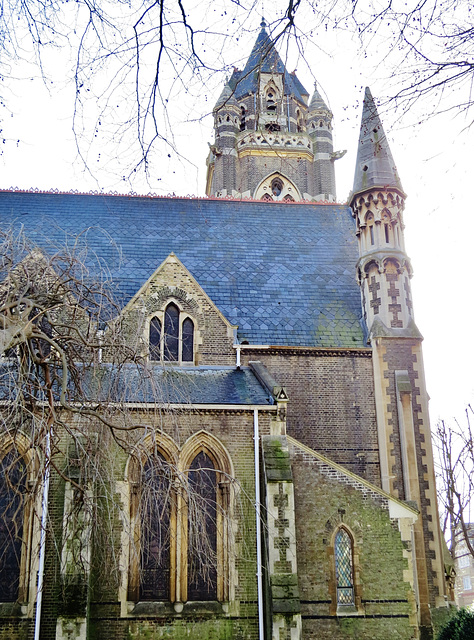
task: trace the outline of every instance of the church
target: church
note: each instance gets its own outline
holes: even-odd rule
[[[0,191],[0,225],[3,233],[22,233],[33,250],[12,268],[15,275],[32,267],[50,284],[49,269],[63,268],[64,260],[51,259],[67,247],[83,248],[88,278],[100,264],[115,292],[108,320],[92,330],[104,341],[86,364],[69,367],[70,378],[53,384],[47,448],[40,454],[35,448],[47,398],[37,394],[25,414],[3,420],[0,438],[1,480],[0,639],[85,640],[177,639],[258,640],[428,639],[450,607],[452,574],[439,524],[421,334],[415,322],[410,283],[413,271],[403,243],[405,196],[371,91],[365,91],[352,195],[347,204],[336,204],[335,162],[342,154],[332,148],[333,115],[316,88],[311,96],[294,73],[288,72],[263,24],[244,69],[235,69],[214,106],[214,135],[207,160],[206,198]],[[44,339],[54,345],[42,353],[37,337],[36,360],[64,374],[72,349],[54,311],[64,298],[47,309],[35,300],[28,320],[44,315],[54,327]],[[19,342],[4,342],[0,387],[6,416],[20,385]],[[128,411],[116,430],[102,431],[121,406]],[[91,461],[107,458],[107,478],[93,474]],[[2,333],[14,316],[2,293]],[[87,419],[99,426],[85,447],[83,425]],[[74,308],[97,304],[92,295]],[[84,335],[83,325],[79,319],[74,333]],[[16,318],[25,311],[16,301]]]

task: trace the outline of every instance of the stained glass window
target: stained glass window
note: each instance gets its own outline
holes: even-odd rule
[[[337,594],[337,605],[354,605],[353,567],[352,554],[352,541],[348,533],[345,529],[340,529],[337,533],[335,539],[335,558],[336,572]]]
[[[179,357],[179,311],[175,304],[169,304],[165,311],[164,326],[165,337],[164,350],[164,359],[170,361],[178,361]]]
[[[193,344],[194,332],[194,324],[190,318],[186,318],[183,323],[182,328],[182,362],[192,362],[194,358]]]
[[[0,464],[0,602],[14,602],[18,599],[19,589],[24,513],[24,503],[26,488],[26,467],[23,459],[14,447],[3,458]]]
[[[141,548],[140,587],[140,600],[164,601],[169,599],[170,593],[170,519],[171,481],[169,465],[161,455],[157,453],[149,459],[144,467],[142,475],[140,515]]]
[[[191,465],[189,473],[188,528],[188,600],[207,601],[217,599],[217,529],[216,525],[217,507],[216,503],[217,481],[213,463],[206,453],[201,452],[194,459]]]
[[[155,317],[150,321],[149,340],[150,359],[154,361],[159,361],[161,358],[161,321]]]

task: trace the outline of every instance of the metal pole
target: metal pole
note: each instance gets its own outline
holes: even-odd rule
[[[255,481],[256,537],[257,561],[257,578],[258,602],[259,639],[264,640],[264,622],[263,599],[262,555],[261,524],[260,480],[259,447],[259,435],[258,410],[254,408],[254,444],[255,466]]]
[[[48,501],[50,478],[51,434],[49,425],[47,426],[46,437],[44,476],[42,502],[41,527],[40,537],[39,556],[37,591],[36,606],[35,625],[34,640],[39,640],[40,635],[42,600],[44,580],[45,551],[46,533],[46,529],[48,513]]]

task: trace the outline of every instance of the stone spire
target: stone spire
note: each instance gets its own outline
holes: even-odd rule
[[[235,98],[234,93],[228,81],[227,81],[223,89],[221,94],[216,103],[214,107],[214,112],[224,106],[238,106]]]
[[[393,187],[403,192],[400,180],[379,115],[369,88],[367,87],[365,91],[356,165],[353,189],[354,194],[368,189]]]
[[[411,265],[405,251],[403,214],[405,198],[389,146],[370,90],[366,87],[353,192],[350,203],[356,223],[360,257],[357,266],[357,274],[361,289],[365,321],[372,338],[380,334],[413,337],[419,335],[415,325],[410,291]]]
[[[314,92],[310,102],[308,110],[309,112],[318,110],[324,110],[329,112],[329,109],[324,100],[320,94],[315,83]]]

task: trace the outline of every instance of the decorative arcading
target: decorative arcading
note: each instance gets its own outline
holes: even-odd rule
[[[270,148],[289,149],[287,148],[303,149],[308,149],[312,154],[312,144],[310,139],[306,133],[297,133],[281,132],[269,133],[261,131],[246,131],[238,135],[237,144],[238,149],[245,149],[249,147],[261,147],[263,144]]]
[[[384,214],[388,215],[391,223],[398,223],[403,231],[404,227],[403,215],[405,199],[401,194],[393,190],[377,190],[364,193],[355,197],[351,204],[352,214],[357,223],[357,233],[359,234],[361,228],[367,227],[367,214],[372,213],[375,223],[382,223]]]

